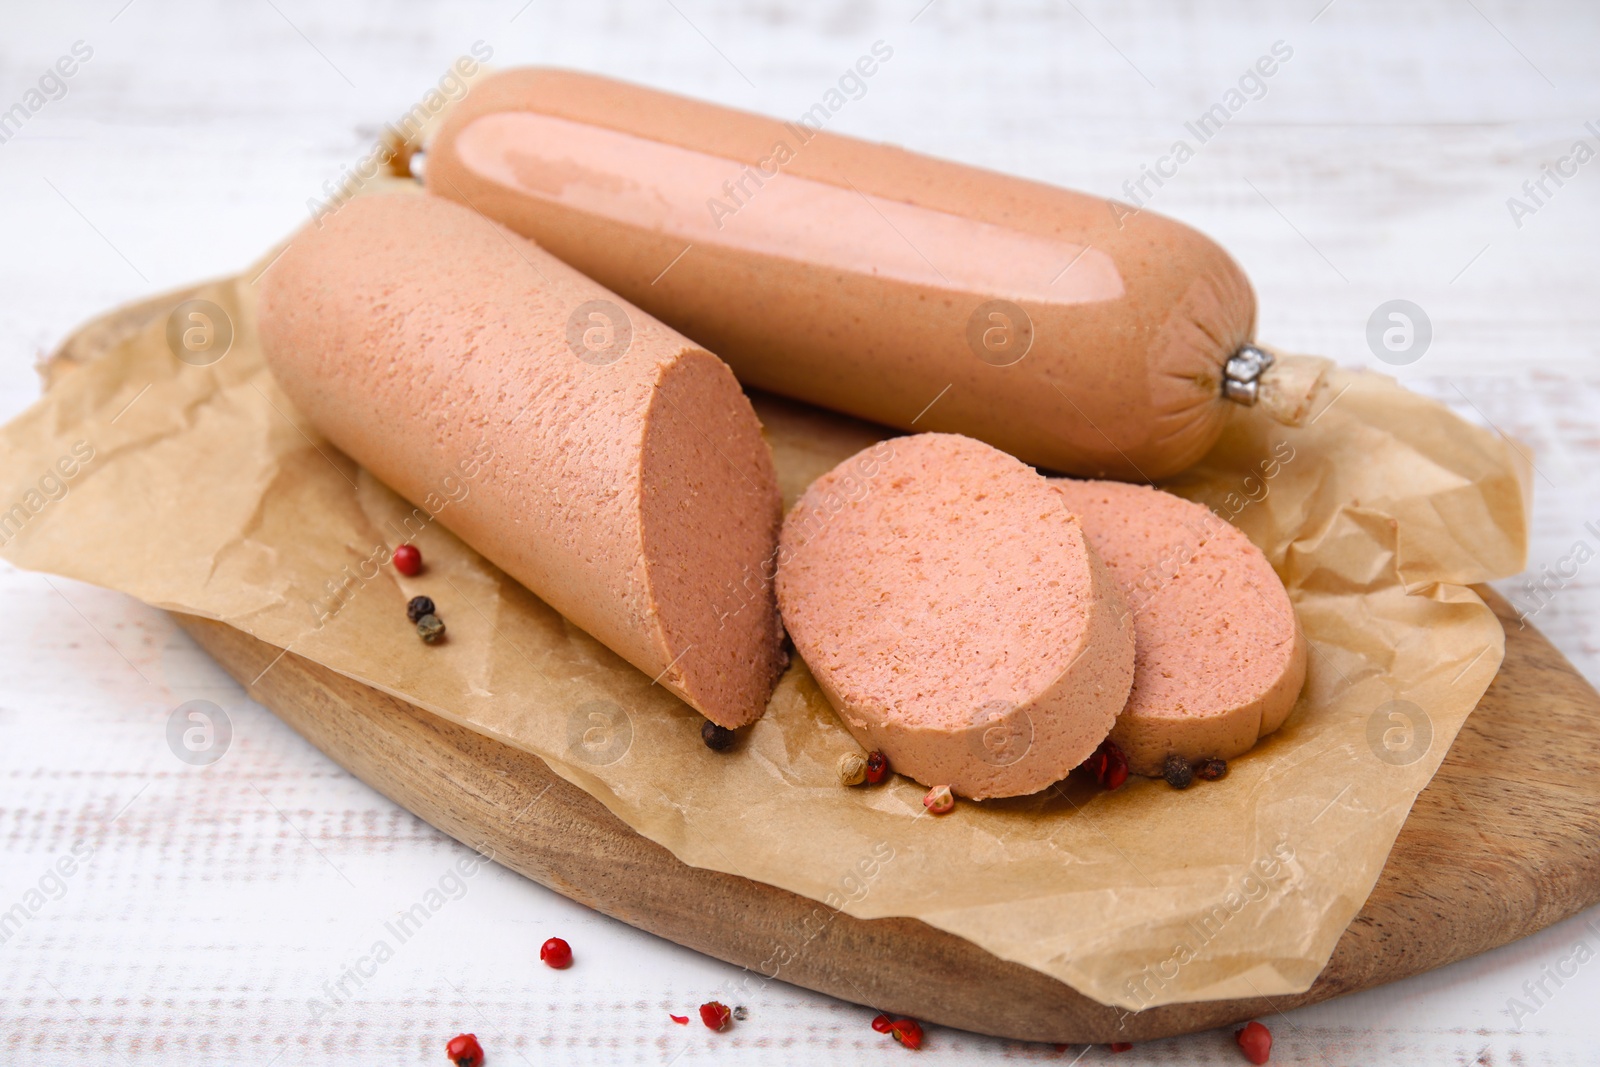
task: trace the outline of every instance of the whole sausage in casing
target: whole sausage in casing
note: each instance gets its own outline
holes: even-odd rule
[[[726,359],[742,382],[901,428],[972,435],[1038,466],[1077,474],[1143,480],[1173,474],[1197,460],[1215,442],[1231,404],[1223,395],[1224,365],[1251,340],[1256,309],[1251,286],[1233,260],[1213,241],[1175,221],[1060,188],[819,131],[808,121],[786,123],[587,74],[527,68],[496,75],[475,86],[447,118],[426,157],[427,188],[495,218]]]

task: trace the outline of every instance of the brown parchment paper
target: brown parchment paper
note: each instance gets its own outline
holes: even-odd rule
[[[98,321],[65,345],[47,396],[0,431],[0,553],[19,566],[99,583],[159,607],[216,618],[536,755],[685,862],[781,886],[858,917],[913,916],[1129,1010],[1172,1002],[1305,990],[1368,895],[1405,816],[1501,662],[1499,623],[1465,584],[1515,573],[1524,565],[1528,479],[1514,449],[1381,376],[1339,371],[1309,425],[1289,430],[1241,407],[1214,452],[1169,487],[1215,508],[1263,548],[1285,581],[1313,650],[1305,693],[1284,729],[1232,765],[1228,778],[1180,792],[1141,778],[1110,795],[1074,778],[1035,797],[960,805],[947,817],[925,816],[914,782],[851,790],[835,783],[835,760],[854,745],[798,660],[737,754],[715,755],[699,739],[701,718],[372,479],[303,424],[263,366],[254,335],[254,281],[271,256],[242,275]],[[787,498],[884,431],[787,402],[756,397]],[[214,301],[233,324],[231,349],[205,367],[177,360],[166,337],[169,312],[190,296]],[[448,642],[423,646],[404,615],[407,598],[428,593],[449,625]],[[429,567],[414,580],[379,565],[402,530],[422,548]],[[774,945],[761,970],[773,977],[806,948],[814,927]],[[429,504],[442,521],[473,479],[465,477]]]

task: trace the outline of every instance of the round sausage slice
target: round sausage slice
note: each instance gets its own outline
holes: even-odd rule
[[[1151,487],[1116,482],[1055,479],[1052,483],[1117,581],[1133,619],[1137,648],[1136,672],[1129,700],[1111,733],[1135,773],[1158,776],[1169,753],[1193,760],[1237,757],[1281,725],[1296,702],[1305,679],[1307,647],[1284,587],[1260,550],[1240,531],[1207,508]]]
[[[747,724],[762,713],[782,664],[781,630],[770,585],[746,580],[769,572],[783,510],[771,458],[752,408],[726,364],[527,241],[455,202],[418,194],[359,197],[300,233],[263,277],[259,328],[268,365],[293,403],[329,440],[579,626],[708,717],[727,728]],[[468,482],[461,464],[491,456]]]
[[[888,756],[891,767],[927,785],[943,785],[974,799],[1030,794],[1063,778],[1096,749],[1126,701],[1134,670],[1133,632],[1116,585],[1047,481],[1023,463],[980,442],[957,435],[926,434],[892,439],[859,453],[813,483],[785,519],[778,558],[777,592],[784,623],[820,687],[857,741]]]

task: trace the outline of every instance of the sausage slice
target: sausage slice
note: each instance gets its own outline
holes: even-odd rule
[[[1133,631],[1115,584],[1048,482],[1019,461],[973,439],[945,433],[893,438],[860,453],[814,482],[785,518],[778,559],[777,591],[782,614],[796,647],[848,730],[866,747],[885,752],[893,768],[925,784],[946,786],[976,799],[1033,793],[1064,777],[1098,747],[1127,699],[1134,668]]]
[[[1284,587],[1260,550],[1243,533],[1207,508],[1151,487],[1116,482],[1055,479],[1051,482],[1115,578],[1132,615],[1137,647],[1136,669],[1130,698],[1111,733],[1135,773],[1158,776],[1169,753],[1193,760],[1237,757],[1282,725],[1297,700],[1306,676],[1307,647]]]

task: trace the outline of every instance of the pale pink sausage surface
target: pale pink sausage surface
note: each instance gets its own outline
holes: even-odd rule
[[[294,404],[329,440],[414,504],[426,500],[466,457],[492,452],[464,498],[439,512],[438,520],[568,618],[714,721],[736,727],[761,715],[782,664],[781,631],[770,586],[753,595],[744,579],[765,569],[775,551],[782,508],[771,460],[753,411],[728,368],[713,356],[520,237],[457,204],[424,194],[359,197],[298,235],[261,281],[260,332],[270,369]]]
[[[1112,482],[1056,479],[1051,482],[1115,578],[1133,619],[1138,654],[1132,692],[1111,734],[1136,773],[1159,776],[1168,753],[1193,760],[1239,756],[1281,725],[1297,700],[1305,678],[1307,648],[1284,587],[1262,553],[1239,531],[1205,507],[1151,487]]]
[[[974,440],[954,435],[925,434],[882,441],[815,481],[785,518],[778,561],[778,597],[784,620],[798,650],[846,727],[865,748],[883,750],[894,769],[928,785],[948,785],[959,794],[977,799],[1032,793],[1060,780],[1094,751],[1124,705],[1134,673],[1133,631],[1115,584],[1046,480],[1013,458]]]
[[[1134,213],[1098,198],[593,76],[531,68],[498,74],[473,88],[429,147],[427,187],[496,218],[720,354],[745,383],[903,428],[957,432],[979,438],[1038,466],[1086,475],[1148,480],[1181,470],[1211,447],[1231,406],[1221,398],[1222,364],[1253,334],[1255,307],[1250,284],[1227,254],[1193,229],[1148,212]]]

